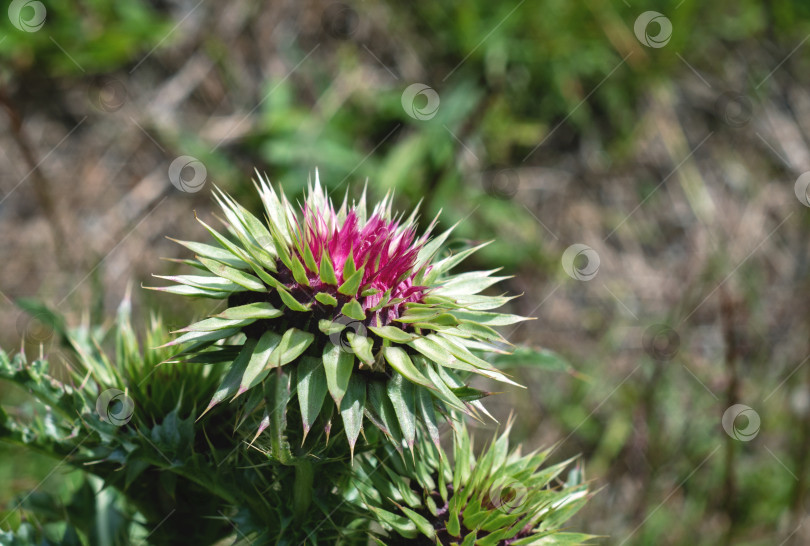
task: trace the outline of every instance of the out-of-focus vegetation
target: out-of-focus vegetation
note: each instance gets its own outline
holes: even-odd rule
[[[520,402],[515,430],[531,448],[563,439],[557,457],[582,453],[587,474],[601,490],[573,527],[606,537],[606,544],[804,544],[810,540],[807,510],[810,433],[810,367],[802,365],[808,351],[808,210],[794,197],[794,181],[810,168],[809,3],[798,0],[723,2],[548,2],[294,3],[94,0],[44,3],[47,14],[40,30],[25,32],[0,13],[0,192],[0,345],[47,351],[54,337],[11,303],[31,295],[73,312],[78,323],[85,308],[100,318],[119,299],[125,283],[164,269],[157,256],[179,257],[163,235],[184,238],[192,212],[210,216],[208,191],[183,194],[168,183],[167,166],[179,155],[193,156],[207,168],[206,191],[214,182],[246,202],[254,195],[246,181],[254,166],[295,194],[315,167],[334,192],[356,194],[365,179],[376,196],[393,189],[402,208],[423,199],[424,223],[441,210],[444,225],[461,220],[457,236],[477,240],[499,238],[469,266],[502,267],[511,275],[516,311],[540,319],[511,332],[514,339],[552,348],[568,357],[578,372],[542,382],[527,373],[532,399],[518,391],[500,395]],[[0,529],[17,520],[12,499],[36,485],[70,494],[70,483],[49,461],[2,447]],[[587,282],[569,278],[561,266],[563,251],[573,243],[589,244],[600,256],[599,274]],[[750,441],[734,440],[720,425],[726,408],[739,403],[753,407],[762,419],[757,437]],[[672,38],[661,48],[646,47],[634,33],[634,21],[649,9],[663,13],[672,24]],[[441,102],[433,118],[417,120],[402,107],[403,91],[414,82],[434,88]],[[177,324],[209,310],[180,308],[141,294],[143,306],[159,306]],[[25,393],[2,392],[18,400],[25,411]],[[21,12],[26,21],[37,13],[30,5]]]

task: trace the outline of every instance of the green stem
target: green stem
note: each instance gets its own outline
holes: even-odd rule
[[[301,519],[306,513],[311,505],[314,479],[314,473],[312,463],[306,460],[302,460],[295,465],[295,475],[293,505],[294,515],[296,519]]]

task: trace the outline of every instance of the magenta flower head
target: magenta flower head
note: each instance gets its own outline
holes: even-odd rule
[[[230,368],[206,411],[227,399],[243,405],[246,416],[262,408],[265,416],[258,426],[258,435],[268,428],[280,437],[273,445],[286,443],[288,410],[301,420],[303,443],[312,429],[329,437],[335,422],[345,433],[352,451],[363,427],[380,430],[398,448],[413,447],[418,428],[438,443],[438,416],[487,413],[480,400],[486,393],[469,387],[466,382],[474,373],[512,384],[510,379],[484,360],[487,354],[502,351],[504,339],[492,328],[525,320],[519,316],[492,312],[511,298],[479,294],[504,277],[493,276],[498,270],[452,274],[453,268],[482,245],[451,254],[441,250],[452,229],[430,239],[435,220],[424,234],[416,234],[417,210],[407,218],[393,214],[389,195],[367,213],[365,191],[359,202],[335,207],[316,176],[303,204],[295,207],[260,176],[256,186],[266,211],[262,221],[221,191],[215,196],[223,212],[227,235],[202,222],[217,244],[178,241],[197,255],[186,262],[200,273],[165,278],[177,284],[154,289],[188,296],[227,299],[228,309],[180,330],[182,335],[169,344],[184,346],[174,359],[200,363],[227,362]]]

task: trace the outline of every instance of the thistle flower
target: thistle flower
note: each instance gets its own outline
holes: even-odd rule
[[[227,298],[227,310],[182,329],[171,345],[191,343],[177,358],[195,357],[197,362],[233,359],[232,365],[207,410],[228,398],[245,400],[247,414],[265,405],[259,434],[269,426],[279,434],[286,426],[287,405],[297,397],[305,439],[319,418],[328,436],[334,409],[339,413],[352,451],[365,421],[371,423],[399,446],[413,447],[418,427],[423,426],[438,445],[437,412],[487,413],[479,399],[489,393],[467,387],[461,379],[474,373],[507,383],[514,382],[480,357],[481,352],[494,351],[504,340],[492,327],[518,323],[525,318],[491,311],[512,298],[478,294],[505,277],[494,276],[497,270],[455,274],[449,272],[482,245],[440,258],[440,250],[453,228],[430,240],[436,219],[422,236],[416,234],[417,210],[407,218],[393,214],[390,195],[367,213],[365,190],[359,202],[335,207],[316,176],[300,208],[296,208],[260,176],[257,186],[266,214],[263,222],[220,190],[214,195],[224,214],[227,236],[198,219],[218,245],[176,241],[196,254],[195,260],[184,260],[203,274],[162,277],[178,284],[154,289],[194,297]]]
[[[405,537],[408,544],[466,544],[480,546],[546,544],[580,544],[590,539],[590,535],[559,531],[564,522],[576,513],[587,500],[588,492],[579,468],[572,469],[565,484],[557,479],[572,460],[542,467],[552,449],[522,455],[519,447],[510,451],[508,439],[509,428],[489,445],[479,457],[475,457],[467,427],[461,422],[456,425],[453,440],[453,463],[440,449],[430,445],[416,451],[415,458],[400,457],[386,446],[386,454],[363,454],[355,466],[352,478],[347,482],[344,493],[353,503],[369,512],[369,517],[380,524],[387,533],[377,544],[397,544],[397,536]]]

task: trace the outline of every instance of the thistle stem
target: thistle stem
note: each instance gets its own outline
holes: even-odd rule
[[[295,475],[293,499],[293,505],[294,515],[296,519],[301,519],[306,513],[311,505],[314,479],[314,473],[312,463],[306,460],[302,460],[295,465]]]

